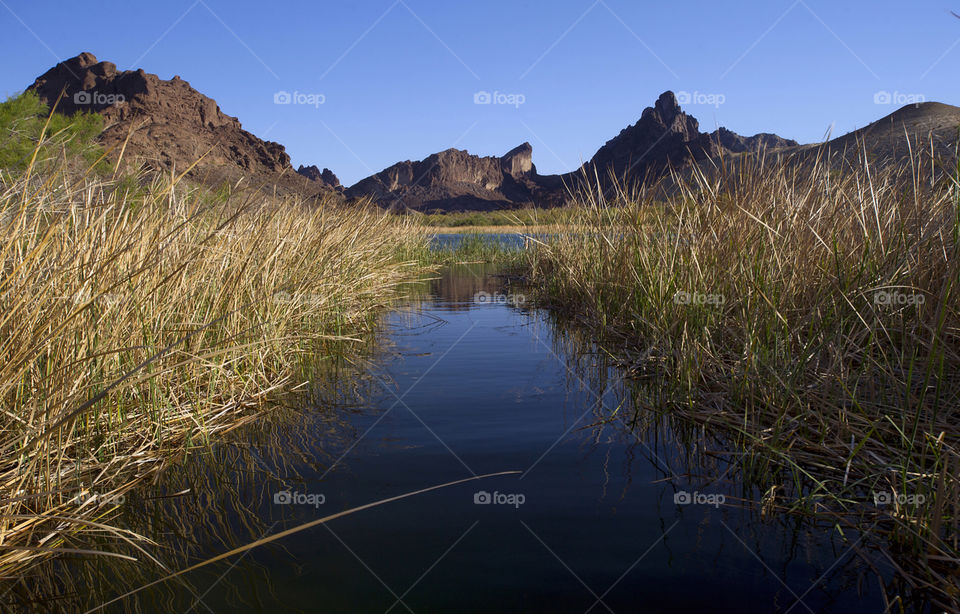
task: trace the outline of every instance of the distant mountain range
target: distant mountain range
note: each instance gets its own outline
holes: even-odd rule
[[[611,171],[617,176],[658,176],[670,166],[676,166],[728,152],[758,151],[763,148],[780,148],[797,146],[796,142],[768,134],[744,137],[724,129],[708,134],[701,133],[696,119],[683,112],[672,92],[664,92],[653,107],[645,109],[637,123],[622,130],[619,135],[602,146],[583,168],[561,175],[539,175],[532,161],[532,146],[525,142],[501,157],[478,157],[461,150],[450,149],[416,162],[401,162],[359,182],[345,192],[350,197],[369,197],[386,206],[424,210],[494,209],[522,205],[551,205],[561,203],[568,187],[574,186],[584,174],[592,176],[595,169],[604,180]]]
[[[27,88],[66,115],[82,110],[101,113],[107,121],[100,141],[137,167],[183,172],[196,163],[188,174],[196,180],[212,184],[243,181],[309,197],[338,194],[347,199],[368,198],[391,210],[486,210],[530,205],[553,206],[562,203],[568,191],[588,176],[605,182],[612,176],[626,180],[657,179],[672,169],[680,169],[693,163],[765,151],[802,159],[819,150],[844,158],[865,150],[874,164],[891,164],[903,159],[911,146],[934,147],[936,153],[955,155],[960,124],[960,108],[935,102],[908,105],[864,128],[821,144],[803,145],[767,132],[745,137],[723,128],[710,133],[700,132],[697,120],[683,111],[672,91],[662,93],[653,106],[644,109],[638,121],[604,144],[583,167],[561,175],[539,175],[532,161],[532,146],[525,142],[501,156],[477,156],[455,148],[436,153],[420,161],[403,160],[345,189],[331,170],[311,166],[294,169],[282,144],[261,140],[243,129],[236,118],[223,114],[216,102],[197,91],[177,75],[168,81],[142,71],[118,71],[111,62],[100,62],[91,53],[83,53],[51,68]]]

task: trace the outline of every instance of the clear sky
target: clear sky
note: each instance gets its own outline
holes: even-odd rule
[[[499,155],[526,140],[534,146],[534,162],[542,174],[572,170],[641,114],[663,90],[674,90],[705,130],[722,125],[742,134],[773,132],[803,142],[819,141],[831,128],[835,135],[858,128],[919,97],[960,105],[960,21],[948,11],[960,12],[960,0],[801,0],[654,2],[634,0],[374,0],[355,2],[248,2],[243,0],[87,1],[0,0],[0,52],[4,58],[0,94],[16,94],[59,60],[87,51],[124,69],[142,68],[167,79],[179,74],[257,136],[285,144],[294,162],[330,167],[346,186],[399,160],[417,159],[452,146],[482,155]],[[291,104],[275,104],[277,92],[289,92]]]

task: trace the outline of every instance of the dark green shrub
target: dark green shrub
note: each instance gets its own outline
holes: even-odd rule
[[[78,113],[71,116],[54,113],[51,117],[49,108],[34,92],[26,92],[0,103],[0,169],[14,174],[27,168],[35,149],[40,146],[37,158],[40,162],[64,154],[69,158],[78,157],[91,165],[102,153],[102,149],[95,143],[95,138],[103,130],[103,119],[100,115],[89,113]],[[41,142],[41,135],[48,118],[50,122]]]

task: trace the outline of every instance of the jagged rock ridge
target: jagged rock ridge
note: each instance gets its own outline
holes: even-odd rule
[[[199,161],[190,176],[211,183],[243,179],[304,195],[340,193],[350,198],[368,198],[389,209],[448,210],[492,209],[532,205],[547,206],[563,203],[568,189],[575,189],[585,176],[608,182],[612,176],[629,181],[660,178],[668,171],[720,156],[729,159],[759,151],[777,152],[802,163],[824,151],[837,164],[851,164],[863,147],[874,164],[895,164],[914,147],[925,147],[947,156],[956,151],[960,108],[933,102],[908,105],[864,128],[824,143],[801,145],[768,132],[745,137],[722,127],[711,133],[701,133],[697,120],[683,111],[672,92],[663,92],[654,105],[643,110],[639,120],[603,145],[582,168],[560,175],[540,175],[532,161],[532,147],[526,142],[501,156],[478,156],[450,148],[421,160],[399,162],[345,189],[331,170],[302,165],[295,171],[282,144],[263,140],[244,130],[237,119],[223,113],[215,101],[200,93],[177,75],[167,81],[141,70],[119,71],[111,62],[100,62],[91,53],[83,53],[49,69],[28,88],[63,114],[86,110],[102,114],[107,122],[99,140],[117,155],[123,148],[124,161],[161,170],[182,170]]]
[[[316,165],[307,166],[301,165],[295,171],[300,175],[312,181],[319,182],[338,191],[342,191],[343,187],[335,174],[329,168],[323,168],[322,172]]]
[[[524,143],[501,156],[475,156],[463,150],[451,149],[433,154],[420,161],[402,161],[362,180],[346,190],[346,196],[355,198],[366,197],[393,209],[447,210],[462,209],[493,209],[529,205],[551,196],[543,187],[532,161],[532,148],[529,143]]]
[[[600,148],[588,163],[588,170],[592,173],[595,169],[600,178],[614,174],[617,178],[659,176],[669,167],[679,167],[692,161],[699,161],[726,153],[740,153],[767,149],[771,150],[797,146],[797,142],[771,134],[763,133],[749,137],[742,136],[722,127],[712,133],[701,133],[697,120],[682,110],[673,92],[667,91],[660,95],[654,106],[646,108],[637,123],[622,130],[620,134]]]

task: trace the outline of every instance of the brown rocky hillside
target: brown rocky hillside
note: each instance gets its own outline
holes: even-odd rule
[[[330,188],[325,181],[315,181],[296,173],[290,163],[290,158],[281,144],[260,139],[243,129],[238,119],[223,113],[215,101],[199,92],[178,76],[165,80],[141,70],[119,72],[113,63],[99,61],[91,52],[81,54],[58,64],[36,79],[28,89],[37,93],[42,100],[51,106],[56,103],[58,112],[70,114],[80,111],[98,112],[105,117],[105,128],[99,139],[106,148],[114,147],[114,159],[122,153],[124,161],[137,168],[144,166],[156,170],[181,172],[200,160],[189,176],[213,184],[244,180],[250,184],[276,186],[282,191],[314,195]]]

